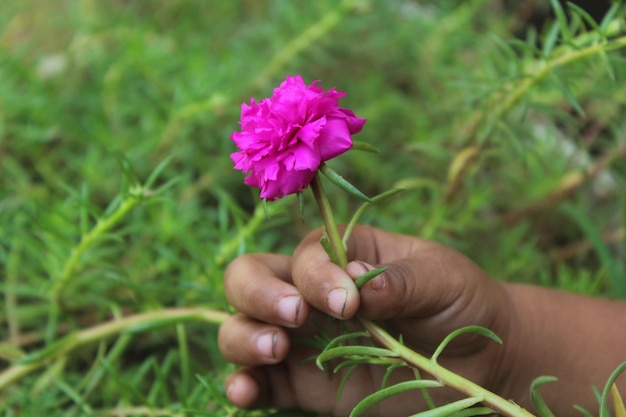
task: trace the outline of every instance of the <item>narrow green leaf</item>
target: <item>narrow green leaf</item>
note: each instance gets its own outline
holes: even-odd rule
[[[586,214],[579,208],[573,205],[567,204],[562,207],[562,211],[575,221],[591,242],[600,260],[602,265],[607,271],[612,286],[615,293],[622,296],[626,296],[626,282],[623,278],[624,274],[623,266],[611,253],[598,230],[599,228],[594,225]]]
[[[550,28],[548,33],[543,40],[543,44],[542,53],[544,58],[548,58],[552,52],[557,42],[559,34],[559,26],[558,22],[554,22]]]
[[[394,188],[392,189],[384,192],[373,197],[371,202],[369,203],[370,205],[377,204],[384,202],[402,193],[407,190],[400,188]]]
[[[376,404],[388,398],[403,392],[424,388],[434,388],[443,386],[440,382],[432,380],[420,380],[416,381],[406,381],[380,390],[366,397],[357,404],[352,411],[349,417],[356,417],[362,414],[366,410]]]
[[[572,36],[569,29],[567,17],[563,8],[558,0],[550,0],[551,5],[554,12],[556,16],[559,27],[562,34],[563,40],[566,42],[571,42]]]
[[[116,159],[123,174],[122,179],[122,195],[125,199],[135,189],[141,189],[140,182],[136,173],[131,163],[127,157],[120,151],[116,151],[112,153]]]
[[[457,337],[464,334],[474,334],[483,336],[488,338],[502,345],[502,340],[492,331],[488,329],[481,326],[471,325],[456,330],[450,333],[440,344],[430,359],[435,363],[437,359],[450,342]]]
[[[338,264],[339,262],[328,236],[324,235],[320,238],[320,243],[323,248],[329,257],[330,261],[333,263]]]
[[[398,363],[392,364],[387,367],[386,371],[381,383],[381,389],[386,387],[388,379],[393,371],[399,368],[406,366],[405,362],[402,362]]]
[[[64,381],[59,379],[55,379],[54,384],[62,391],[75,403],[81,408],[83,412],[87,414],[91,414],[92,410],[88,403],[82,395],[72,386]]]
[[[321,164],[320,170],[332,183],[350,195],[354,197],[363,201],[369,202],[372,200],[364,194],[340,175],[325,164]]]
[[[347,246],[347,242],[352,231],[364,213],[376,204],[381,203],[396,196],[405,191],[403,188],[394,188],[378,195],[372,198],[370,202],[367,202],[361,205],[350,220],[343,235],[342,242],[344,246]]]
[[[598,54],[605,67],[610,79],[613,81],[616,81],[616,77],[615,70],[612,63],[611,62],[606,51],[607,50],[601,50]]]
[[[616,1],[612,5],[605,15],[600,23],[599,28],[600,33],[605,37],[610,34],[606,33],[613,22],[615,17],[623,5],[622,2]]]
[[[379,357],[399,357],[398,353],[392,351],[387,349],[373,347],[359,346],[339,346],[325,351],[318,356],[317,363],[321,364],[329,360],[342,357],[356,357],[360,356]]]
[[[333,339],[328,343],[320,354],[320,355],[330,349],[335,347],[340,344],[348,340],[363,337],[369,337],[369,333],[362,331],[360,332],[355,332],[344,334],[338,336]],[[316,364],[319,369],[323,369],[322,363],[318,360],[316,360]],[[319,354],[318,357],[319,359]]]
[[[211,378],[210,381],[197,374],[195,376],[200,383],[201,384],[196,384],[201,390],[205,390],[209,392],[209,396],[215,403],[221,407],[226,410],[233,407],[222,390],[220,381],[215,378]],[[195,415],[210,416],[212,417],[216,414],[213,412],[205,414],[199,414],[197,409],[195,409],[187,415]],[[205,395],[204,393],[201,394]]]
[[[482,401],[484,398],[476,397],[470,397],[447,404],[436,408],[415,414],[409,417],[442,417],[449,416],[453,414],[466,409]]]
[[[488,407],[471,407],[455,413],[450,417],[468,417],[484,415],[495,415],[494,410]]]
[[[594,31],[598,32],[602,37],[603,35],[600,31],[600,27],[594,18],[584,9],[572,2],[568,2],[568,7],[572,12],[581,17],[581,19],[587,23]]]
[[[183,177],[182,176],[178,176],[169,180],[163,184],[158,187],[157,189],[153,190],[144,189],[143,192],[144,192],[143,196],[152,196],[163,193],[178,183],[182,181]]]
[[[155,182],[171,162],[174,156],[169,156],[159,163],[151,173],[145,183],[144,188],[148,190],[151,189]]]
[[[357,141],[353,141],[353,144],[352,149],[354,150],[358,150],[370,152],[375,153],[379,153],[379,149],[365,142]]]
[[[575,111],[581,116],[585,116],[585,113],[575,96],[563,82],[556,76],[551,76],[552,81],[562,93],[566,99]]]
[[[518,53],[514,49],[511,42],[505,40],[498,36],[494,34],[489,34],[491,39],[499,48],[504,54],[509,67],[508,76],[512,78],[519,75],[519,63],[521,62],[518,57]]]
[[[343,361],[338,364],[333,370],[333,373],[337,373],[345,368],[352,367],[359,365],[365,365],[370,363],[370,360],[366,358],[362,358],[364,359],[356,359]]]
[[[352,365],[343,376],[340,382],[337,393],[337,400],[338,404],[340,402],[343,391],[345,384],[352,373],[352,372],[356,369],[357,365]]]
[[[579,405],[574,405],[573,408],[580,412],[582,415],[583,413],[583,417],[595,417],[594,415],[587,410],[582,407],[578,406]]]
[[[626,362],[623,362],[613,371],[609,377],[605,386],[602,392],[600,403],[599,417],[610,417],[610,413],[607,406],[607,402],[610,390],[613,385],[617,379],[626,369]]]
[[[420,388],[420,392],[426,404],[429,409],[433,409],[437,407],[436,406],[427,388]],[[421,371],[417,368],[412,368],[413,373],[416,380],[422,380]]]
[[[540,376],[533,381],[530,388],[530,393],[531,401],[534,407],[538,414],[542,417],[554,417],[554,415],[545,402],[539,391],[539,387],[545,384],[557,381],[557,378],[552,376]]]
[[[89,207],[89,196],[90,192],[89,185],[82,182],[80,190],[80,198],[79,217],[80,231],[81,235],[87,234],[89,230],[89,216],[90,212]]]
[[[382,268],[377,268],[369,271],[363,274],[357,278],[354,282],[358,289],[360,289],[369,281],[385,272],[388,268],[389,267],[380,267]]]

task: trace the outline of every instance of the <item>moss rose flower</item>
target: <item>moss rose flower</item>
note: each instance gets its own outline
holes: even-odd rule
[[[230,138],[240,150],[230,155],[235,165],[234,168],[248,174],[244,184],[261,189],[260,197],[269,200],[279,199],[289,194],[300,192],[308,186],[322,162],[329,160],[349,150],[352,146],[351,135],[360,132],[366,120],[358,117],[350,110],[338,107],[338,100],[347,94],[332,89],[326,92],[314,82],[307,86],[299,75],[287,77],[278,88],[274,89],[272,97],[263,99],[257,104],[253,97],[249,104],[243,103],[241,109],[240,132],[233,132]]]

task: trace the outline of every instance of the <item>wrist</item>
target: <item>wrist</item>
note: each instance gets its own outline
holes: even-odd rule
[[[503,382],[501,393],[526,408],[531,408],[529,388],[533,380],[541,376],[553,376],[557,378],[556,382],[540,387],[541,394],[555,415],[570,415],[575,404],[596,415],[598,408],[598,402],[593,392],[594,387],[601,391],[612,371],[625,360],[623,331],[615,330],[626,328],[626,303],[617,302],[577,295],[563,291],[529,285],[503,284],[510,301],[510,328],[503,339],[505,351],[499,376]],[[625,385],[622,378],[620,389]]]
[[[500,289],[500,295],[496,309],[495,320],[490,328],[502,339],[502,345],[493,345],[489,348],[494,350],[486,356],[490,358],[491,374],[487,380],[487,388],[500,395],[526,408],[530,405],[525,401],[530,383],[526,374],[524,353],[526,353],[525,336],[526,331],[524,327],[528,325],[524,304],[520,305],[518,285],[508,283],[496,282]]]

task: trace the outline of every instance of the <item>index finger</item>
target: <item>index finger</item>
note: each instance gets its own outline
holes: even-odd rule
[[[241,256],[233,261],[226,270],[224,277],[224,283],[227,297],[230,303],[240,312],[254,319],[272,324],[290,327],[297,327],[306,321],[309,313],[309,307],[298,290],[293,284],[291,277],[291,262],[289,257],[280,255],[268,254],[252,254]]]
[[[331,261],[321,245],[320,240],[322,234],[321,230],[316,230],[305,237],[295,250],[292,261],[292,277],[295,285],[309,303],[319,310],[334,317],[343,319],[351,317],[355,314],[359,306],[359,298],[358,291],[353,281],[347,273]]]

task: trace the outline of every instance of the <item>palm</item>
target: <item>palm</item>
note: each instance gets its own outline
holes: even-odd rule
[[[320,331],[322,321],[328,325],[328,319],[320,319],[321,314],[314,314],[313,324],[291,331],[292,347],[288,356],[282,363],[273,367],[269,371],[286,380],[291,392],[275,393],[283,398],[277,402],[287,408],[294,408],[339,416],[349,415],[356,404],[368,395],[382,388],[388,366],[383,364],[370,365],[366,364],[342,368],[337,373],[332,371],[340,362],[327,363],[324,371],[319,370],[314,362],[321,349],[333,337],[327,329],[323,331],[324,337],[315,338],[314,333]],[[462,375],[471,375],[473,380],[481,384],[488,384],[487,366],[479,366],[486,361],[491,361],[493,357],[493,350],[499,347],[494,344],[488,344],[486,339],[473,337],[463,343],[452,344],[439,361]],[[406,415],[423,410],[426,406],[424,397],[414,392],[407,392],[384,402],[369,411],[369,415],[376,416]],[[419,346],[425,355],[432,353],[442,339],[456,328],[452,322],[449,329],[440,327],[438,332],[431,332],[430,338],[439,340],[430,346],[425,346],[423,334],[418,331],[410,331],[404,334],[404,343],[411,347]],[[456,393],[448,389],[437,388],[429,391],[429,395],[436,404],[440,405],[460,398]],[[406,366],[392,371],[386,382],[387,386],[403,381],[415,379],[414,371]],[[356,320],[341,323],[344,332],[356,330],[359,325]],[[430,318],[425,320],[413,320],[414,329],[431,327],[428,322],[434,320]],[[407,320],[396,321],[392,320],[385,323],[389,327],[408,327]],[[323,340],[316,349],[309,346],[316,340]],[[349,341],[369,345],[368,341],[361,339]]]

